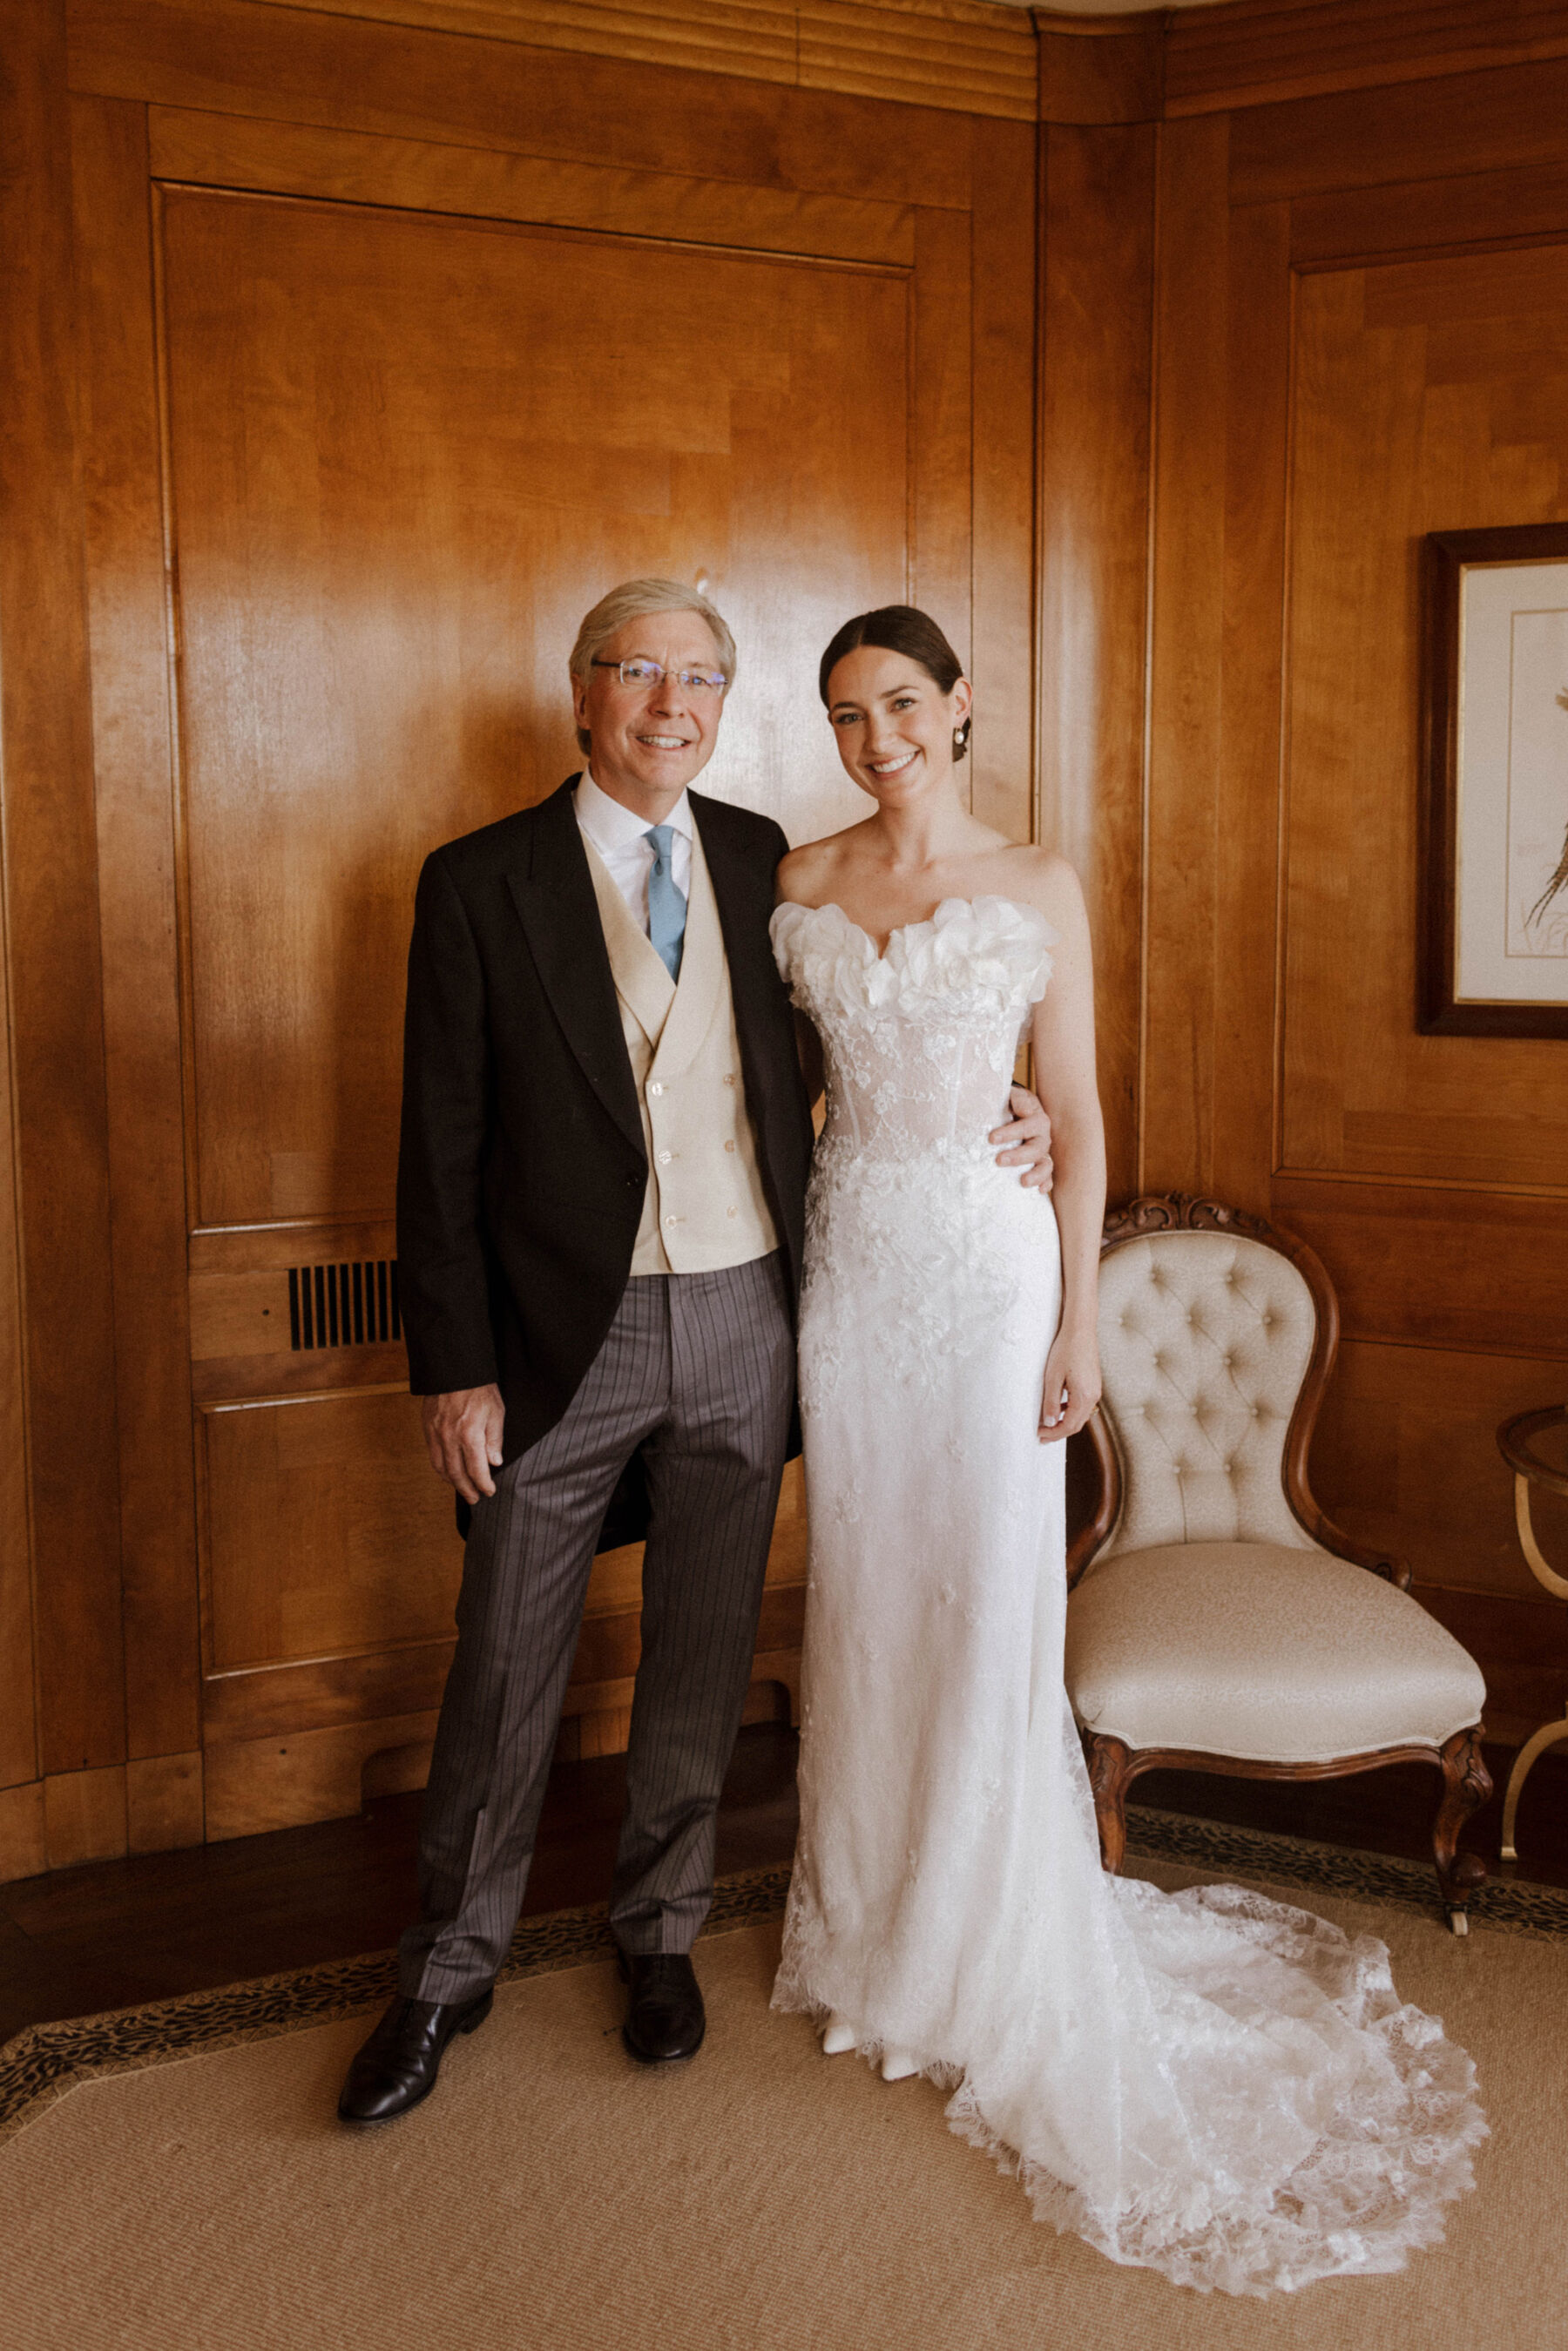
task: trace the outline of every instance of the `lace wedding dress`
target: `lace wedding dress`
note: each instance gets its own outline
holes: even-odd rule
[[[1470,2147],[1485,2135],[1469,2059],[1394,1991],[1385,1947],[1235,1886],[1168,1895],[1102,1874],[1087,1775],[1063,1688],[1063,1447],[1036,1440],[1045,1354],[1061,1310],[1059,1239],[1051,1204],[998,1165],[987,1134],[1002,1120],[1020,1029],[1049,977],[1051,929],[1034,909],[989,897],[944,902],[932,920],[894,932],[885,955],[835,906],[780,905],[772,921],[778,965],[826,1047],[829,1110],[811,1178],[800,1352],[810,1544],[799,1843],[774,2006],[848,2019],[865,2054],[904,2051],[946,2089],[951,2126],[1020,2177],[1038,2214],[1124,2262],[1198,2288],[1259,2294],[1338,2273],[1393,2271],[1441,2235],[1443,2207],[1471,2186]]]

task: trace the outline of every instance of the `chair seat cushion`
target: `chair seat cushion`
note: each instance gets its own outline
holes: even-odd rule
[[[1113,1555],[1092,1566],[1068,1601],[1065,1667],[1067,1689],[1081,1726],[1139,1750],[1174,1749],[1255,1761],[1321,1763],[1402,1744],[1436,1748],[1480,1718],[1486,1694],[1482,1674],[1465,1650],[1419,1604],[1371,1573],[1322,1552],[1254,1543],[1179,1544]]]

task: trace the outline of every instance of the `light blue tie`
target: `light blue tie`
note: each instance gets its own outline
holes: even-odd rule
[[[665,965],[673,980],[678,983],[688,904],[674,883],[672,867],[673,826],[664,824],[650,828],[643,836],[652,843],[655,853],[648,882],[649,933],[651,942]]]

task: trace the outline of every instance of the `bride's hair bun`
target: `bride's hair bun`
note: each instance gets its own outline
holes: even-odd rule
[[[821,660],[819,677],[820,695],[825,708],[829,704],[829,684],[833,668],[849,653],[864,646],[903,654],[925,670],[944,695],[948,695],[964,674],[963,666],[941,628],[920,608],[898,604],[875,609],[847,621],[833,636]],[[967,757],[972,721],[967,716],[955,733],[954,761]]]

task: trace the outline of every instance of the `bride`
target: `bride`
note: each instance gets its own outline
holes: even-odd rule
[[[1076,876],[1061,856],[1011,843],[964,810],[954,775],[968,742],[971,690],[946,638],[923,612],[894,605],[847,622],[822,657],[820,684],[845,770],[876,805],[868,820],[785,859],[771,930],[779,967],[826,1055],[827,1118],[812,1171],[800,1343],[810,1548],[800,1782],[801,1827],[773,2004],[822,2019],[829,2053],[858,2047],[890,2079],[922,2072],[950,2091],[950,2126],[1020,2178],[1037,2213],[1109,2254],[1197,2288],[1260,2294],[1336,2273],[1391,2271],[1442,2234],[1442,2207],[1471,2186],[1470,2148],[1485,2133],[1468,2057],[1393,1991],[1385,1947],[1235,1886],[1169,1895],[1102,1874],[1087,1776],[1061,1681],[1065,1604],[1063,1444],[1097,1405],[1096,1276],[1105,1186],[1087,924]],[[998,1169],[988,1144],[1025,1033],[1053,1129],[1055,1205]]]

